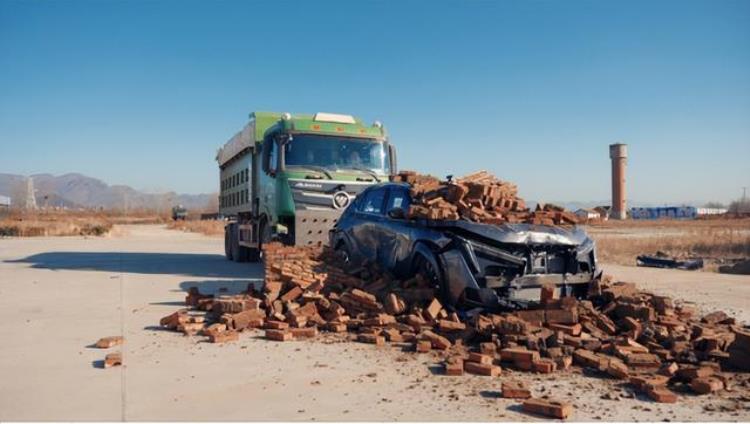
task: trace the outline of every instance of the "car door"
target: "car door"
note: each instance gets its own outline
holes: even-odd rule
[[[385,218],[384,213],[384,207],[387,191],[386,187],[374,187],[367,190],[355,213],[357,223],[352,226],[351,232],[353,240],[356,244],[355,248],[358,252],[354,254],[370,261],[378,261],[378,254],[380,239],[378,230]]]
[[[385,217],[379,228],[380,238],[380,262],[388,269],[395,273],[404,275],[410,271],[407,263],[411,255],[414,233],[414,223],[406,218],[411,201],[409,190],[405,187],[393,185],[389,188],[385,211]],[[395,209],[401,209],[404,217],[393,217],[391,212]]]

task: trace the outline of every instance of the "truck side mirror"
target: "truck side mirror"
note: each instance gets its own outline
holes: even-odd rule
[[[391,175],[396,175],[398,172],[397,163],[397,159],[396,150],[394,145],[390,143],[388,143],[388,150],[389,158],[391,169]]]
[[[395,207],[397,208],[390,209],[387,213],[388,217],[392,219],[405,219],[406,215],[404,209],[403,209],[399,207]]]

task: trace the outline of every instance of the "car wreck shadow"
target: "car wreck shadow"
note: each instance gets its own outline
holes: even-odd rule
[[[261,278],[263,274],[263,268],[261,264],[230,262],[221,254],[160,253],[156,252],[74,252],[48,252],[32,255],[21,259],[4,261],[10,263],[26,263],[37,269],[65,270],[100,271],[123,273],[150,274],[171,274],[212,278]]]

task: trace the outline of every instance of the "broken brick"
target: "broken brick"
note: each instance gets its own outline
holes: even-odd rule
[[[123,342],[123,337],[119,336],[111,336],[107,337],[103,337],[97,341],[95,346],[98,348],[105,349],[122,344]]]
[[[464,371],[474,374],[494,377],[501,375],[501,368],[498,366],[490,364],[486,364],[475,362],[464,362]]]
[[[117,352],[113,353],[110,353],[105,356],[104,364],[104,368],[108,368],[122,365],[122,357],[121,353]]]
[[[695,392],[699,394],[706,394],[718,391],[724,388],[724,384],[719,378],[711,377],[700,377],[693,379],[690,383],[690,388]]]
[[[293,336],[291,332],[287,329],[267,329],[265,332],[265,338],[270,340],[277,341],[281,341],[281,342],[293,340]]]
[[[522,406],[524,411],[535,414],[561,419],[566,419],[572,414],[573,408],[571,404],[564,402],[554,400],[530,398],[524,401]]]
[[[515,380],[506,380],[502,382],[501,389],[502,397],[506,398],[521,399],[527,399],[531,397],[531,392],[527,384],[521,381]]]

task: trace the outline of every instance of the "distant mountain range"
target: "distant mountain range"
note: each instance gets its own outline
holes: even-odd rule
[[[177,204],[181,204],[190,209],[215,209],[217,194],[180,194],[172,192],[160,193],[145,193],[124,185],[109,185],[98,179],[75,173],[69,173],[64,175],[38,174],[32,175],[36,201],[38,206],[77,208],[94,208],[117,209],[160,209],[165,210]],[[26,196],[27,176],[0,173],[0,195],[10,196],[14,204],[23,204]]]

